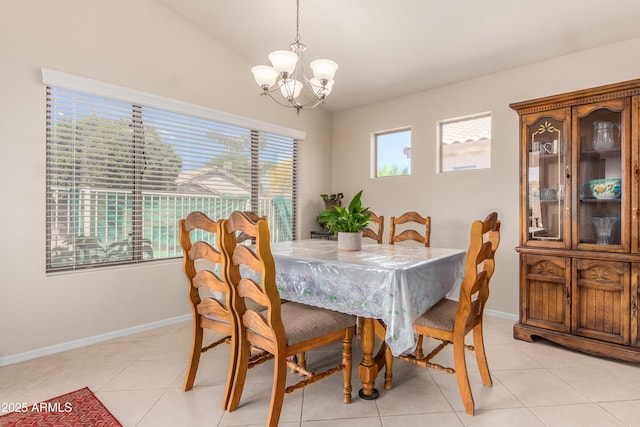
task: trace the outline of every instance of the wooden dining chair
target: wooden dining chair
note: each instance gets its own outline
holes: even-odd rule
[[[392,369],[391,360],[388,360],[390,353],[386,352],[386,343],[384,342],[386,333],[386,324],[378,318],[374,324],[374,333],[381,340],[381,345],[374,359],[379,360],[384,357],[385,365],[385,389],[390,389],[391,387]],[[363,237],[369,238],[375,240],[378,244],[382,244],[384,235],[384,216],[378,216],[370,210],[370,222],[376,229],[368,227],[363,230]],[[362,330],[362,318],[359,318],[359,329]]]
[[[270,236],[267,221],[261,220],[256,222],[241,212],[235,211],[227,220],[222,220],[222,251],[226,260],[225,278],[234,290],[233,309],[239,321],[238,334],[238,355],[230,401],[229,412],[238,407],[247,375],[247,362],[250,344],[263,349],[274,356],[274,374],[269,412],[266,425],[275,427],[278,423],[285,393],[291,392],[341,370],[343,371],[343,403],[351,403],[352,349],[352,340],[355,330],[355,316],[292,302],[282,305],[276,284],[276,272],[274,260],[270,247]],[[316,374],[294,363],[295,356],[337,341],[342,341],[342,357],[339,365]],[[238,245],[235,236],[238,231],[256,238],[254,246]],[[287,387],[286,382],[287,367],[304,376],[303,380]],[[265,306],[267,310],[257,311],[251,308],[249,301]]]
[[[429,215],[424,217],[414,211],[408,211],[397,217],[391,217],[390,222],[389,244],[394,244],[398,242],[411,241],[415,241],[422,244],[426,247],[430,247],[431,219]],[[421,351],[423,339],[422,335],[417,337],[417,356],[422,357]],[[407,224],[410,226],[420,225],[424,226],[415,228],[422,228],[422,232],[413,228],[404,228],[401,231],[396,225]],[[387,363],[386,372],[390,378],[392,367]],[[385,388],[391,388],[390,379],[385,384]]]
[[[231,309],[231,294],[220,273],[224,268],[224,260],[220,250],[220,221],[214,221],[201,212],[191,212],[186,218],[179,221],[179,240],[183,255],[183,267],[187,280],[189,301],[192,313],[192,339],[191,352],[185,380],[183,387],[184,392],[190,390],[193,386],[202,353],[223,343],[232,343],[232,337],[236,334],[234,330],[236,324]],[[226,408],[228,404],[236,363],[237,344],[233,343],[230,358],[222,407]],[[204,328],[220,333],[224,337],[203,348],[203,332]],[[217,293],[221,298],[215,299],[213,292]],[[193,241],[192,236],[201,240]],[[206,291],[208,295],[204,296]]]
[[[249,365],[250,368],[260,363],[262,358],[267,358],[261,350],[254,347],[252,359]],[[242,232],[236,233],[236,243],[243,243],[247,241],[255,242],[255,237],[250,236]],[[261,216],[252,211],[241,211],[250,219],[256,223],[259,219],[267,220],[266,216]],[[305,367],[306,365],[306,353],[301,353],[296,356],[296,361],[300,366]],[[256,311],[259,311],[266,309],[266,307],[257,305],[253,308],[260,309]],[[281,300],[282,303],[286,303],[286,300]],[[253,302],[249,302],[249,304],[253,304]]]
[[[179,221],[179,241],[183,254],[183,269],[187,280],[189,301],[192,313],[192,339],[191,352],[183,388],[184,392],[192,389],[198,369],[201,354],[224,343],[231,344],[230,359],[222,405],[223,410],[227,408],[235,372],[237,351],[237,322],[231,309],[231,291],[224,279],[224,258],[220,250],[221,246],[220,221],[213,221],[206,214],[197,211],[189,213],[186,218]],[[251,368],[272,356],[259,349],[253,348],[248,364]],[[203,347],[204,328],[224,335],[220,339]],[[259,310],[266,308],[258,305]]]
[[[423,217],[419,213],[412,211],[403,213],[400,217],[391,217],[390,222],[389,244],[393,244],[404,241],[411,240],[424,244],[425,248],[430,246],[431,219],[430,216]],[[397,225],[404,224],[407,223],[414,223],[423,226],[421,231],[412,228],[400,230],[397,231]]]
[[[464,276],[460,291],[459,301],[447,298],[443,299],[417,319],[414,323],[414,330],[417,335],[432,337],[442,342],[424,358],[413,355],[401,355],[400,359],[422,366],[456,375],[459,389],[466,413],[474,415],[475,406],[469,382],[466,363],[465,350],[475,351],[477,363],[482,383],[487,386],[493,386],[485,352],[483,336],[483,314],[489,295],[489,284],[495,269],[495,254],[500,242],[500,223],[497,213],[493,212],[483,220],[475,220],[471,226],[469,247],[466,255]],[[449,344],[453,344],[453,369],[430,361]],[[466,335],[473,331],[473,345],[466,345],[464,341]]]
[[[369,224],[375,226],[376,230],[370,227],[365,228],[363,231],[363,237],[369,238],[375,240],[379,244],[381,244],[383,240],[384,226],[384,216],[377,216],[374,212],[369,211],[370,215],[370,219]]]

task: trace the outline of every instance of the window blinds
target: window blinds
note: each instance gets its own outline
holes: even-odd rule
[[[47,87],[47,271],[57,271],[170,258],[181,256],[177,235],[178,220],[194,210],[202,211],[214,219],[226,217],[234,210],[250,210],[268,218],[273,241],[293,240],[296,235],[296,216],[297,140],[289,137],[205,118],[57,87]]]

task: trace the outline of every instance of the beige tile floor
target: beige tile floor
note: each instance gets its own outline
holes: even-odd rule
[[[340,373],[286,396],[281,419],[282,426],[399,426],[428,425],[442,427],[467,426],[552,426],[572,427],[640,426],[640,366],[587,356],[541,341],[532,344],[514,340],[512,336],[513,321],[487,316],[485,338],[494,387],[482,387],[474,358],[469,358],[470,379],[476,403],[476,416],[470,417],[463,410],[454,376],[421,368],[399,361],[394,364],[394,389],[383,391],[380,377],[377,384],[381,394],[377,401],[364,401],[357,397],[359,382],[354,368],[354,399],[351,405],[343,405]],[[190,322],[184,322],[107,342],[0,368],[0,402],[38,402],[86,386],[90,388],[124,426],[262,426],[266,417],[271,383],[271,361],[250,370],[240,408],[232,413],[221,411],[220,405],[228,359],[228,346],[224,345],[204,354],[194,388],[187,393],[181,390],[190,340]],[[324,351],[309,354],[309,365],[325,364],[339,356],[339,348],[335,346]],[[359,360],[360,350],[356,343],[354,359]],[[439,358],[443,361],[451,355],[443,353]],[[209,340],[218,338],[211,334]]]

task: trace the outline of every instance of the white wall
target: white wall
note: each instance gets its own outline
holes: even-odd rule
[[[3,0],[0,6],[0,175],[2,203],[0,222],[3,226],[0,248],[0,362],[34,350],[188,314],[186,284],[178,261],[150,265],[49,276],[45,273],[45,87],[41,82],[41,66],[306,131],[307,137],[301,148],[300,204],[303,237],[315,226],[315,215],[322,205],[319,195],[328,191],[330,184],[330,159],[331,115],[323,110],[304,112],[298,116],[262,98],[250,72],[252,64],[152,0]]]
[[[322,204],[318,194],[341,191],[349,198],[363,188],[365,202],[385,217],[410,209],[429,213],[433,219],[432,245],[466,247],[469,221],[497,209],[503,221],[503,236],[490,302],[491,309],[516,314],[517,310],[518,280],[517,244],[518,174],[518,117],[507,105],[512,102],[634,78],[640,68],[640,39],[593,50],[334,115],[318,110],[295,115],[259,97],[249,69],[252,64],[152,0],[4,0],[0,5],[0,130],[0,193],[4,201],[0,214],[3,230],[0,248],[0,360],[42,348],[188,314],[184,280],[179,262],[52,276],[45,275],[45,89],[41,83],[40,67],[50,68],[306,131],[307,137],[301,148],[302,173],[300,186],[301,236],[306,237]],[[483,111],[493,112],[492,170],[435,175],[435,121]],[[412,176],[369,179],[370,132],[405,126],[413,127]]]
[[[514,249],[518,244],[519,177],[518,115],[508,107],[511,103],[640,77],[640,38],[490,75],[480,78],[340,113],[334,114],[332,144],[332,192],[344,192],[348,201],[359,189],[364,189],[363,202],[379,215],[384,215],[386,220],[407,210],[415,210],[432,217],[431,246],[467,248],[470,222],[476,218],[482,218],[493,209],[498,212],[502,222],[501,245],[497,254],[496,271],[493,281],[489,309],[517,316],[518,310],[518,257]],[[486,111],[492,112],[492,168],[488,170],[454,172],[436,175],[436,121]],[[371,133],[408,126],[412,127],[412,176],[370,179]]]

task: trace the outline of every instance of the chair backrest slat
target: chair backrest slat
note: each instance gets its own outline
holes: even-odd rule
[[[262,261],[257,257],[256,253],[252,249],[247,246],[237,246],[235,250],[233,255],[233,259],[234,263],[239,265],[241,264],[246,266],[256,272],[262,272],[264,268]]]
[[[205,259],[215,263],[222,263],[222,254],[211,246],[208,242],[198,241],[193,243],[188,252],[189,257],[194,260],[201,259]]]
[[[198,314],[202,315],[202,316],[206,315],[213,316],[217,318],[225,321],[231,325],[233,321],[232,313],[218,301],[212,298],[206,298],[198,305],[197,310]]]
[[[251,279],[247,278],[241,278],[237,286],[238,291],[238,295],[244,298],[250,298],[261,306],[267,307],[269,303],[269,300],[258,284]]]
[[[207,288],[217,292],[223,293],[227,291],[228,288],[226,283],[218,276],[213,272],[209,270],[199,270],[193,278],[193,285],[197,288]]]
[[[369,224],[373,224],[377,225],[377,231],[375,231],[370,227],[365,228],[363,231],[363,237],[369,238],[374,240],[381,245],[383,239],[384,227],[384,216],[378,216],[374,213],[370,211],[370,220]]]
[[[419,213],[412,211],[403,213],[400,217],[391,217],[390,222],[389,245],[408,240],[412,240],[423,244],[428,248],[430,244],[431,220],[430,216],[423,217]],[[422,232],[412,229],[401,230],[396,233],[396,226],[404,223],[415,223],[421,225],[423,225]]]
[[[269,326],[268,321],[257,312],[252,310],[247,310],[242,317],[242,322],[244,327],[260,335],[270,341],[275,341],[275,334],[273,329]]]

